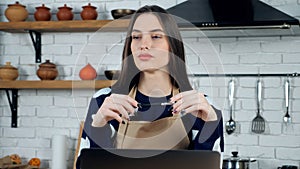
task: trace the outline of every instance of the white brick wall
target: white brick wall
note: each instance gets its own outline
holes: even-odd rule
[[[31,138],[35,137],[35,133],[33,129],[26,127],[22,127],[24,128],[4,128],[3,131],[3,135],[4,137],[13,138]]]
[[[234,105],[234,118],[239,126],[235,134],[229,135],[225,133],[225,157],[229,156],[231,151],[238,150],[241,156],[257,158],[259,169],[271,169],[286,164],[300,165],[300,77],[291,78],[291,91],[290,110],[293,120],[289,126],[281,123],[285,111],[284,104],[284,91],[283,86],[285,77],[268,77],[262,78],[263,88],[262,115],[266,120],[266,132],[260,135],[251,133],[251,122],[256,114],[256,92],[255,85],[257,78],[253,77],[234,78],[236,82],[236,91]],[[26,160],[35,157],[41,158],[43,167],[51,167],[51,137],[56,134],[63,134],[68,136],[69,169],[72,165],[80,121],[84,120],[90,98],[94,92],[93,90],[23,90],[19,90],[18,128],[10,128],[11,114],[6,97],[5,92],[0,91],[0,157],[14,153],[18,153]],[[242,33],[231,29],[223,32],[205,31],[210,38],[207,42],[202,33],[189,31],[182,32],[186,48],[188,69],[194,73],[218,73],[222,72],[229,73],[287,73],[300,72],[300,36],[277,36],[265,30],[255,32],[263,36],[237,36]],[[103,70],[119,68],[125,33],[97,33],[97,34],[81,32],[82,33],[42,33],[42,61],[49,59],[57,65],[59,73],[58,79],[79,79],[78,74],[80,69],[88,63],[97,68],[98,75],[103,75]],[[34,50],[29,34],[16,34],[0,32],[0,65],[10,60],[13,65],[19,68],[20,79],[39,80],[35,73],[39,64],[35,63]],[[183,0],[152,1],[146,0],[133,0],[127,1],[108,0],[102,1],[68,0],[63,3],[53,0],[43,0],[44,4],[52,9],[52,19],[56,20],[57,7],[61,6],[65,3],[72,7],[75,14],[75,19],[80,19],[79,15],[81,8],[89,2],[98,7],[99,19],[111,19],[110,10],[119,7],[137,8],[142,5],[154,3],[166,8],[181,2]],[[230,78],[198,78],[200,82],[199,91],[209,94],[217,106],[223,110],[224,123],[229,119],[227,94],[228,96],[227,86]],[[300,13],[295,10],[300,8],[300,1],[291,0],[266,1],[277,7],[288,9],[298,17]],[[42,5],[40,1],[33,0],[19,2],[25,4],[30,13],[29,20],[33,20],[34,7]],[[8,4],[14,3],[14,1],[0,1],[0,21],[7,21],[3,14]],[[202,58],[196,57],[195,50]],[[208,80],[213,80],[213,84]],[[227,36],[223,37],[224,32]]]

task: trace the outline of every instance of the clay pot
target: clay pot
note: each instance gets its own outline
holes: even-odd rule
[[[79,77],[83,80],[92,80],[96,78],[97,74],[96,70],[88,63],[86,66],[81,69],[79,73]]]
[[[39,65],[39,69],[37,71],[37,76],[42,80],[55,80],[55,79],[58,75],[58,70],[57,72],[56,66],[55,64],[50,62],[50,60],[45,60],[47,61]]]
[[[58,11],[56,15],[58,20],[73,20],[74,15],[72,11],[72,8],[67,6],[65,3],[63,7],[58,7],[59,10]]]
[[[16,80],[19,74],[18,71],[18,69],[12,66],[11,63],[12,62],[6,62],[6,65],[5,65],[1,67],[0,68],[0,77],[2,80],[9,81]]]
[[[93,6],[92,7],[90,3],[89,2],[87,6],[83,6],[82,8],[83,8],[82,12],[80,14],[82,19],[85,20],[96,20],[98,16],[98,14],[96,10],[97,8]]]
[[[36,12],[34,13],[34,17],[36,21],[47,21],[51,20],[51,17],[50,8],[46,7],[43,3],[42,6],[36,7]]]
[[[8,20],[12,22],[25,21],[27,19],[28,15],[28,11],[27,11],[25,6],[20,4],[19,3],[17,0],[15,4],[9,4],[7,9],[5,11],[5,15]]]

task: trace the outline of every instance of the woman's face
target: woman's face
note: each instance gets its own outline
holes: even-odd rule
[[[162,27],[155,15],[151,14],[143,14],[139,16],[134,24],[133,29],[131,34],[132,38],[131,49],[135,64],[139,70],[144,71],[149,71],[151,72],[157,70],[162,70],[167,71],[167,65],[169,61],[169,45],[167,40],[167,36],[166,36]]]

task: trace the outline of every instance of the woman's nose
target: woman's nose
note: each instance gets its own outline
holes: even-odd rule
[[[151,43],[151,38],[147,36],[143,36],[141,43],[141,50],[143,50],[148,49],[146,50],[150,49],[151,45],[152,41]]]

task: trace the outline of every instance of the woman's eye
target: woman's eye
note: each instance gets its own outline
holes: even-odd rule
[[[161,39],[162,37],[162,35],[154,35],[153,34],[152,39]]]
[[[139,36],[133,35],[132,38],[133,39],[137,40],[142,38],[140,37],[142,36]]]

